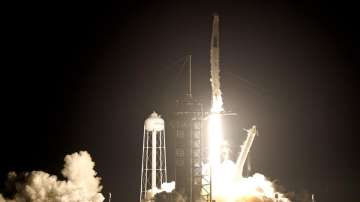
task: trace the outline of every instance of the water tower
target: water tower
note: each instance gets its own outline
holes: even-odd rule
[[[164,182],[167,182],[166,159],[165,129],[165,124],[163,119],[155,111],[145,120],[144,127],[143,142],[142,159],[141,182],[140,198],[140,202],[149,201],[151,200],[161,187]]]

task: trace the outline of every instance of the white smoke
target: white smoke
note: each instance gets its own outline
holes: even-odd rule
[[[272,182],[267,179],[264,175],[257,173],[249,177],[244,177],[242,171],[243,171],[243,167],[257,132],[255,125],[251,129],[247,130],[247,137],[242,146],[241,152],[237,159],[236,164],[226,157],[221,163],[221,154],[220,150],[222,139],[221,121],[220,116],[215,117],[214,113],[209,119],[209,135],[217,140],[211,142],[210,147],[211,156],[210,157],[210,163],[203,166],[203,173],[207,176],[211,175],[211,185],[212,199],[214,199],[218,202],[290,202],[290,200],[283,194],[275,190]],[[210,179],[204,179],[204,182],[209,181]],[[210,190],[209,186],[205,189]]]
[[[263,175],[259,173],[255,173],[254,175],[247,177],[243,177],[239,178],[235,177],[237,172],[238,168],[234,162],[230,160],[224,160],[219,166],[217,170],[221,176],[217,175],[212,175],[212,198],[218,202],[292,202],[286,195],[276,190],[275,184],[269,180]],[[205,163],[203,166],[203,174],[209,177],[210,165]],[[211,179],[207,178],[203,180],[203,184],[207,182]],[[206,194],[205,190],[202,194]]]
[[[155,190],[151,189],[147,190],[146,195],[145,197],[146,201],[152,201],[155,196],[156,195],[163,192],[167,193],[171,193],[175,188],[175,181],[171,181],[173,182],[166,182],[162,184],[160,189],[156,187],[153,189]]]
[[[175,181],[173,181],[168,183],[164,182],[166,183],[161,184],[161,191],[164,191],[168,193],[172,192],[175,188]]]
[[[101,193],[102,187],[100,184],[101,177],[97,177],[97,173],[94,169],[95,164],[92,160],[88,152],[84,151],[80,151],[79,153],[74,153],[65,157],[65,164],[61,174],[67,179],[63,181],[57,179],[57,177],[42,171],[34,171],[25,174],[24,182],[18,182],[14,184],[16,191],[12,199],[6,199],[0,193],[0,202],[101,202],[105,199]],[[13,171],[8,174],[9,181],[13,181],[18,176]]]

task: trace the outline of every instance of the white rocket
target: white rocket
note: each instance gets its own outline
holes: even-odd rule
[[[219,57],[220,53],[219,44],[219,16],[216,14],[214,14],[213,21],[212,31],[211,42],[210,58],[211,70],[211,77],[210,82],[211,80],[212,94],[212,107],[211,111],[217,113],[219,113],[223,111],[223,107],[222,94],[220,88],[220,70]]]

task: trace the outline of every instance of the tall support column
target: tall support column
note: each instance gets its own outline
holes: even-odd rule
[[[152,136],[152,168],[151,166],[152,172],[152,176],[151,181],[152,179],[151,185],[152,191],[152,195],[155,195],[156,191],[156,173],[157,169],[156,164],[157,158],[156,153],[157,148],[156,141],[157,132],[154,130],[153,129]]]

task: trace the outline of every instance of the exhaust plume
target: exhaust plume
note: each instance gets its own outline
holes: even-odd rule
[[[41,171],[34,171],[20,175],[18,175],[14,172],[10,172],[8,175],[8,187],[13,190],[13,195],[10,199],[4,198],[0,193],[0,202],[101,202],[105,199],[101,193],[102,187],[100,184],[101,177],[97,177],[97,173],[94,169],[95,164],[92,160],[88,152],[84,151],[80,151],[66,156],[64,160],[65,162],[64,167],[61,173],[66,180],[62,181],[57,179],[57,176],[48,174],[48,173]]]

